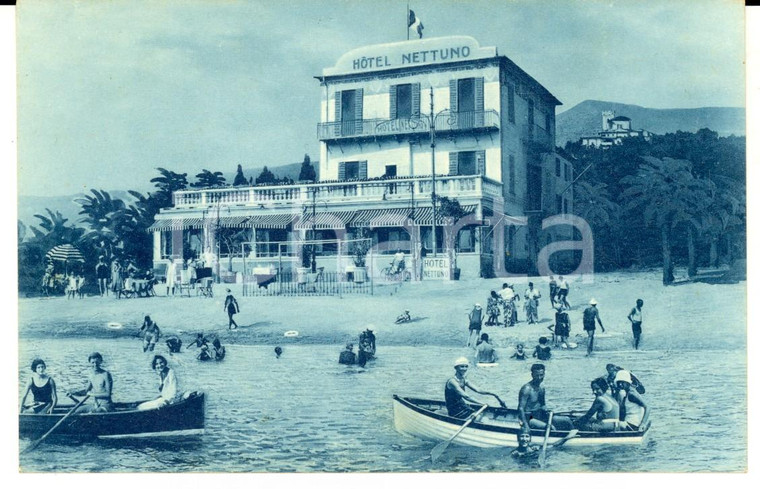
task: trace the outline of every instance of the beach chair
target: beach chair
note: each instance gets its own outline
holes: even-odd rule
[[[191,270],[180,270],[180,280],[179,284],[180,296],[186,291],[189,298],[190,296],[190,291],[193,286],[191,278]]]
[[[213,278],[209,277],[205,277],[197,280],[196,295],[202,295],[205,297],[213,298]]]

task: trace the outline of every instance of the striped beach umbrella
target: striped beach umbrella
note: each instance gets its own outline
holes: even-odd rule
[[[46,255],[46,258],[57,261],[70,262],[84,262],[85,260],[83,255],[77,248],[70,244],[64,244],[53,247]]]

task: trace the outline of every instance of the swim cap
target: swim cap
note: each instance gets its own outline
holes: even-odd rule
[[[481,305],[478,303],[476,303],[475,306],[475,308],[481,308]]]
[[[596,300],[592,298],[589,303],[591,305],[596,305],[598,304]]]
[[[469,366],[469,360],[465,357],[459,357],[454,363],[454,365],[455,367],[460,366],[465,366],[465,365]]]
[[[631,374],[627,371],[623,370],[619,370],[621,371],[618,371],[615,377],[615,382],[628,382],[626,383],[632,384]]]

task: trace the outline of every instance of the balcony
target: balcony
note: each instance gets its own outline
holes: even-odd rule
[[[415,116],[407,118],[389,119],[367,119],[319,123],[317,129],[319,141],[328,141],[343,140],[353,138],[370,138],[416,134],[427,134],[430,130],[430,117],[424,114],[420,116]],[[435,132],[462,131],[483,131],[498,130],[500,126],[499,112],[495,110],[486,110],[484,111],[456,112],[445,111],[437,115],[435,119]]]
[[[521,136],[524,143],[530,148],[538,152],[550,152],[554,151],[555,144],[551,133],[548,131],[534,124],[524,126],[521,132]]]
[[[368,208],[374,204],[392,207],[397,204],[406,204],[414,200],[429,201],[433,187],[431,176],[363,180],[319,182],[312,184],[298,184],[282,186],[265,186],[188,190],[174,192],[174,210],[208,209],[219,206],[225,206],[231,209],[240,208],[292,211],[310,203],[315,199],[320,205]],[[501,198],[501,184],[479,175],[436,175],[435,189],[437,195],[472,202],[484,198]]]

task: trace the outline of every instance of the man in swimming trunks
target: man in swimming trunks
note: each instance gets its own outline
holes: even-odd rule
[[[583,311],[583,319],[584,329],[587,333],[588,337],[587,356],[590,356],[593,351],[593,347],[596,324],[597,320],[603,333],[605,330],[596,307],[597,301],[592,298],[589,303],[589,306]]]
[[[495,363],[498,361],[498,357],[493,347],[489,342],[489,336],[487,333],[483,333],[478,344],[476,348],[477,362],[480,363]]]
[[[102,368],[103,358],[99,352],[94,352],[89,355],[88,360],[92,370],[88,379],[88,384],[86,388],[79,391],[71,392],[70,395],[81,396],[89,394],[91,403],[84,404],[78,408],[77,412],[108,412],[113,410],[112,398],[112,390],[113,380],[110,372]]]
[[[618,402],[608,394],[608,383],[603,377],[599,377],[591,382],[591,389],[595,396],[595,399],[587,413],[576,421],[576,426],[587,430],[594,431],[609,432],[617,430],[619,425],[619,421],[620,411]]]
[[[548,421],[549,412],[546,408],[545,401],[545,389],[541,384],[545,377],[545,365],[536,363],[531,366],[531,374],[532,380],[524,385],[520,390],[518,400],[518,414],[523,426],[527,427],[543,429]],[[552,429],[564,429],[572,424],[569,418],[565,416],[553,416]]]
[[[632,386],[633,381],[630,373],[624,370],[620,370],[616,373],[615,382],[617,389],[616,399],[620,408],[620,418],[624,427],[636,430],[646,425],[649,415],[649,410],[647,405],[643,398]]]
[[[446,382],[445,389],[445,398],[448,415],[455,418],[466,419],[475,411],[464,401],[475,404],[483,404],[467,395],[465,391],[468,388],[474,392],[483,395],[488,395],[493,396],[499,399],[495,394],[485,391],[480,390],[470,383],[466,378],[469,363],[468,359],[464,357],[460,357],[454,362],[455,375]],[[506,408],[503,402],[499,403]]]
[[[145,352],[154,350],[154,348],[160,337],[160,330],[156,323],[151,320],[150,316],[146,315],[142,326],[139,332],[143,333],[143,351]]]
[[[642,326],[643,316],[642,309],[644,302],[642,299],[637,299],[635,307],[631,311],[627,317],[631,323],[634,342],[634,348],[638,350],[642,330]]]

